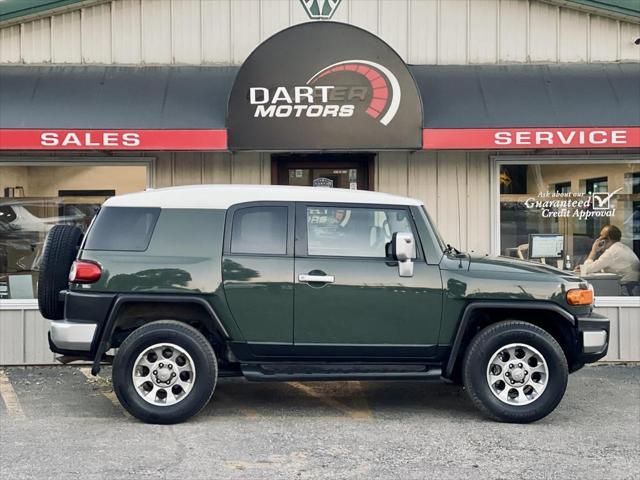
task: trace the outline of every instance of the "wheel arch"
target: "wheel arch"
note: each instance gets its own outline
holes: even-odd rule
[[[467,305],[461,317],[446,365],[442,375],[445,379],[454,380],[459,376],[464,353],[472,338],[481,330],[489,325],[506,320],[521,320],[537,326],[543,329],[553,336],[560,345],[566,357],[571,370],[572,365],[577,361],[578,354],[577,350],[578,342],[576,327],[576,319],[567,311],[555,304],[544,302],[535,303],[531,302],[475,302]]]
[[[112,346],[120,344],[128,335],[138,327],[153,321],[170,319],[183,322],[197,328],[209,339],[213,346],[224,344],[231,337],[211,304],[201,297],[151,294],[133,294],[131,295],[120,295],[116,297],[106,321],[94,339],[95,345],[95,355],[92,367],[92,374],[97,374],[100,369],[100,362],[103,356]]]

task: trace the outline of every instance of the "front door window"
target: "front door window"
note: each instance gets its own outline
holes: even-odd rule
[[[316,255],[350,257],[365,257],[382,258],[386,257],[386,246],[395,232],[411,232],[411,228],[406,210],[362,208],[347,208],[335,206],[309,206],[307,210],[307,223],[308,255]]]

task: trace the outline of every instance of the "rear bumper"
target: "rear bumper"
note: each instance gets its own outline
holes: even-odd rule
[[[50,328],[50,338],[51,342],[57,349],[67,351],[83,351],[90,352],[97,325],[94,323],[76,323],[65,320],[59,321],[52,321]]]
[[[610,326],[610,322],[608,318],[600,314],[592,313],[589,315],[577,317],[577,324],[579,335],[580,357],[581,363],[592,363],[598,361],[607,354],[608,348]]]
[[[64,320],[55,320],[51,322],[49,332],[49,344],[51,351],[58,354],[91,357],[95,350],[96,339],[109,313],[115,295],[111,294],[76,292],[64,290],[59,294],[65,305]]]

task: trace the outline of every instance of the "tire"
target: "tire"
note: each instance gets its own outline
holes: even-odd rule
[[[64,316],[64,302],[59,301],[59,292],[68,287],[68,277],[71,266],[77,255],[79,245],[83,235],[79,228],[69,225],[54,225],[48,233],[40,266],[37,291],[38,291],[38,306],[43,317],[52,320],[61,320]]]
[[[217,382],[218,368],[215,354],[212,347],[202,333],[185,323],[170,320],[154,321],[141,327],[130,334],[121,345],[114,360],[112,375],[114,388],[117,397],[124,408],[135,417],[146,423],[171,424],[182,422],[195,415],[206,406],[213,394]],[[175,403],[170,404],[171,399],[178,399],[179,392],[174,398],[172,389],[177,386],[186,367],[180,365],[179,356],[193,364],[193,376],[190,382],[183,382],[192,388]],[[162,350],[168,344],[174,355],[168,358],[158,355],[155,361],[149,362],[148,352],[156,352],[151,348],[159,345]],[[171,386],[156,383],[163,371],[179,374]],[[138,389],[134,384],[134,374],[139,381],[149,378],[149,382]],[[152,366],[147,377],[143,366],[139,365],[146,362]],[[160,390],[164,390],[167,397],[163,400],[160,396]],[[167,370],[167,365],[173,363],[173,370]],[[148,388],[158,389],[152,390],[147,394]],[[160,363],[164,365],[163,369],[159,368]]]
[[[497,421],[516,423],[530,423],[545,417],[554,410],[561,400],[566,390],[568,379],[568,365],[563,350],[555,339],[546,331],[529,323],[518,321],[503,321],[489,326],[478,333],[472,340],[464,356],[462,377],[464,385],[472,401],[484,414]]]

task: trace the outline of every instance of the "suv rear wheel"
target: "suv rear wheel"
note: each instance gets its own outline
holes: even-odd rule
[[[166,320],[153,322],[136,329],[121,345],[114,361],[113,370],[113,381],[115,393],[124,408],[137,418],[148,423],[174,424],[183,421],[198,413],[209,401],[214,391],[217,379],[217,363],[214,351],[205,337],[195,328],[177,321]]]
[[[566,389],[568,378],[568,367],[565,355],[557,341],[546,331],[529,323],[517,321],[507,321],[491,325],[480,332],[474,337],[466,352],[463,364],[463,378],[464,384],[474,404],[489,417],[499,421],[525,423],[536,421],[551,413],[560,402]]]

